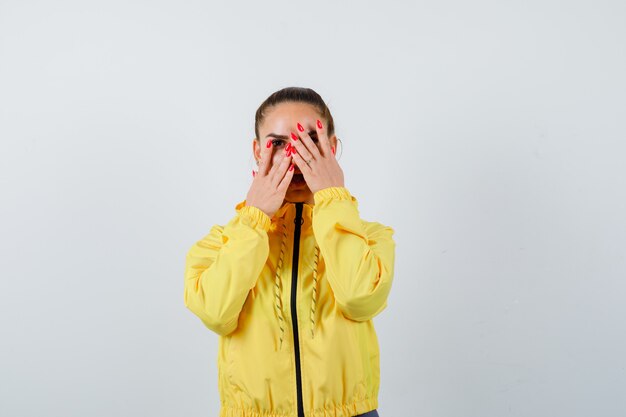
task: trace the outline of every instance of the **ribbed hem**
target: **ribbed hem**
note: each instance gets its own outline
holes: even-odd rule
[[[271,219],[265,212],[254,206],[246,206],[240,207],[239,214],[242,218],[242,223],[254,228],[265,230],[266,232],[270,229]]]
[[[371,398],[365,398],[357,399],[350,403],[327,407],[314,410],[310,410],[304,413],[312,417],[352,417],[378,408],[378,400],[375,396]],[[288,414],[271,412],[266,410],[261,410],[257,408],[248,408],[237,405],[236,406],[226,405],[222,403],[219,412],[219,417],[295,417],[297,413]]]
[[[314,198],[315,204],[319,204],[329,199],[352,200],[352,196],[346,187],[328,187],[317,191],[314,194]]]

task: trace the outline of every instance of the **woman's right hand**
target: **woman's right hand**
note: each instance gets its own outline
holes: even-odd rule
[[[255,206],[264,212],[271,218],[274,214],[282,205],[287,190],[290,184],[294,171],[291,154],[287,155],[288,147],[282,153],[282,157],[279,164],[273,165],[272,152],[274,148],[272,143],[272,139],[269,139],[266,146],[262,147],[258,173],[254,177],[253,181],[246,197],[246,205],[251,206]]]

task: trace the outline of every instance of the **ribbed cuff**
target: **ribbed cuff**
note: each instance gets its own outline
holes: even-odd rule
[[[270,227],[271,221],[270,217],[264,212],[258,208],[254,206],[249,206],[245,205],[239,210],[239,214],[242,219],[242,223],[254,228],[262,229],[268,231]]]
[[[328,187],[317,191],[314,194],[314,200],[316,205],[330,199],[348,200],[352,200],[352,196],[346,187]]]

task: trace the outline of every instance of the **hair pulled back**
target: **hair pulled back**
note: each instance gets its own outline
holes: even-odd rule
[[[334,134],[334,121],[329,109],[320,95],[311,88],[295,87],[286,87],[271,94],[260,106],[257,110],[255,116],[255,133],[257,140],[260,140],[259,135],[259,127],[262,123],[268,111],[273,107],[281,103],[288,102],[298,102],[310,104],[316,108],[322,118],[326,120],[328,138]]]

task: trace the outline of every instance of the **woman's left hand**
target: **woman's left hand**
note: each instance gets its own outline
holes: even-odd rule
[[[296,127],[296,131],[292,132],[290,141],[291,148],[295,148],[296,152],[291,151],[294,161],[301,171],[308,186],[312,193],[328,187],[344,187],[344,174],[336,159],[327,134],[320,120],[316,120],[316,127],[318,143],[317,146],[299,122]]]

